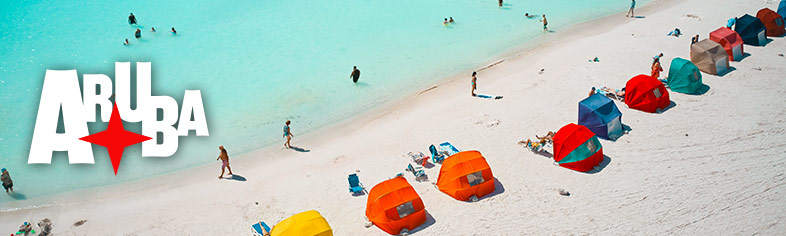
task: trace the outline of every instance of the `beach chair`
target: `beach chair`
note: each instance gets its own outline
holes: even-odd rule
[[[448,157],[455,154],[460,152],[460,150],[448,142],[444,142],[439,145],[441,150],[442,151],[446,153]]]
[[[421,152],[411,152],[407,153],[407,156],[412,159],[412,161],[422,166],[424,166],[426,165],[429,158],[430,157],[425,155]]]
[[[421,182],[427,180],[428,178],[424,170],[423,171],[423,167],[416,167],[411,164],[408,164],[407,171],[412,172],[418,182]]]
[[[365,193],[365,189],[362,184],[361,182],[360,184],[359,178],[356,173],[352,173],[348,175],[349,188],[349,192],[350,192],[354,195],[360,195]]]
[[[270,228],[267,224],[261,221],[260,222],[253,225],[252,226],[252,233],[256,236],[269,236]]]
[[[432,157],[432,162],[441,164],[447,156],[446,157],[445,153],[439,152],[435,146],[433,145],[432,144],[429,148],[430,153],[431,151]]]

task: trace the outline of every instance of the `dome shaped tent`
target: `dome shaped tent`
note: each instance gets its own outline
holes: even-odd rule
[[[280,222],[273,227],[270,232],[270,236],[332,236],[333,232],[327,221],[320,215],[320,213],[314,210],[303,212],[292,216]]]
[[[400,234],[403,229],[410,231],[426,222],[426,215],[423,201],[411,185],[401,175],[397,177],[384,181],[376,185],[369,191],[366,209],[366,216],[371,222],[382,230],[392,235]]]
[[[745,44],[756,46],[763,46],[767,43],[766,36],[766,28],[762,22],[757,18],[746,14],[737,19],[735,26],[735,30],[740,36]]]
[[[743,42],[740,36],[734,31],[724,27],[722,27],[710,33],[710,40],[719,43],[725,50],[730,59],[733,60],[740,61],[744,53],[743,50]]]
[[[464,151],[453,155],[446,159],[442,164],[437,182],[437,186],[439,190],[447,194],[460,201],[469,201],[473,196],[480,198],[491,193],[495,190],[495,186],[492,172],[490,167],[479,151]]]
[[[553,139],[553,144],[554,160],[561,166],[570,169],[582,172],[586,172],[591,170],[602,162],[604,158],[602,147],[596,135],[586,127],[571,123],[561,128],[555,135]]]
[[[671,63],[669,69],[667,84],[672,91],[688,94],[697,94],[703,86],[702,80],[702,76],[699,69],[691,62],[682,58],[674,58]]]
[[[768,8],[765,8],[758,11],[756,16],[764,25],[766,29],[766,36],[781,36],[786,34],[786,29],[784,25],[784,20],[782,16]]]
[[[625,104],[630,108],[646,112],[653,113],[661,111],[670,105],[670,101],[668,92],[662,82],[648,75],[639,75],[630,79],[626,84]]]
[[[586,127],[598,136],[598,137],[611,140],[615,140],[623,134],[623,128],[621,122],[621,113],[613,101],[607,97],[597,93],[579,102],[578,119],[578,124]]]
[[[692,62],[703,72],[710,74],[717,75],[725,73],[729,69],[728,55],[721,45],[708,39],[705,39],[691,45],[690,57]]]

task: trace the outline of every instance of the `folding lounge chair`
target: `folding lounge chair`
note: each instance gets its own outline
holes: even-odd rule
[[[458,149],[450,143],[448,142],[443,142],[445,143],[441,143],[440,146],[441,151],[443,151],[447,153],[447,156],[450,156],[460,152],[460,150]]]
[[[406,154],[408,155],[407,156],[411,158],[413,162],[417,163],[418,165],[425,166],[427,162],[429,157],[420,152],[410,152]]]
[[[348,179],[349,185],[350,185],[349,190],[352,194],[356,194],[358,195],[366,193],[364,188],[360,182],[358,177],[357,174],[353,173],[348,175]]]
[[[253,225],[252,226],[252,231],[254,234],[255,235],[264,236],[268,236],[270,231],[270,227],[263,222],[260,221],[260,222]]]
[[[442,163],[446,157],[447,156],[443,153],[439,152],[435,146],[433,145],[432,144],[429,148],[430,153],[431,151],[432,157],[432,162],[437,163]]]
[[[415,167],[411,164],[408,164],[408,166],[406,170],[413,173],[416,178],[417,181],[422,182],[423,180],[427,180],[428,177],[423,169],[423,167]]]

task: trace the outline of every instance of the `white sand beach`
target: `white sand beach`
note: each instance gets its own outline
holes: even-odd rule
[[[551,159],[531,152],[516,142],[577,122],[578,102],[586,97],[592,87],[622,88],[633,75],[649,74],[652,57],[664,52],[662,79],[673,57],[689,58],[690,38],[697,34],[703,39],[733,16],[754,15],[762,7],[777,8],[777,0],[657,0],[635,11],[641,18],[624,18],[624,12],[546,35],[544,44],[512,53],[503,62],[478,72],[478,91],[505,96],[501,100],[485,100],[470,96],[470,73],[478,68],[469,68],[465,75],[455,76],[370,113],[302,136],[294,119],[292,145],[301,148],[301,152],[276,146],[243,155],[232,155],[232,144],[226,143],[237,178],[217,180],[220,163],[113,186],[77,191],[45,201],[51,206],[0,212],[0,230],[13,231],[23,221],[37,222],[44,218],[52,219],[55,235],[250,235],[250,226],[260,220],[272,225],[296,213],[316,209],[328,220],[336,235],[388,235],[377,227],[364,228],[367,196],[353,196],[347,191],[347,173],[356,171],[368,191],[374,185],[402,172],[421,196],[428,214],[428,222],[416,230],[413,235],[664,235],[782,235],[786,230],[786,70],[786,38],[775,37],[764,47],[743,46],[748,58],[729,64],[735,69],[722,77],[703,74],[703,82],[711,88],[704,95],[669,94],[676,105],[660,114],[651,114],[627,108],[624,103],[616,102],[623,114],[622,122],[632,130],[615,142],[601,140],[607,160],[596,174],[581,173],[554,165]],[[416,182],[412,174],[404,171],[410,160],[403,155],[411,151],[427,152],[428,145],[449,141],[462,150],[480,150],[490,165],[497,182],[497,191],[475,203],[460,202],[434,188],[440,165],[426,170],[430,182]],[[216,158],[219,145],[205,148],[204,158]],[[665,36],[677,26],[684,34],[678,38]],[[9,203],[10,207],[23,207],[32,200]],[[569,190],[570,196],[559,195],[557,189]],[[73,227],[72,223],[87,219],[83,225]],[[587,62],[597,56],[600,63]]]

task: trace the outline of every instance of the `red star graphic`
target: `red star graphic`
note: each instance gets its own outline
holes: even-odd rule
[[[116,176],[117,172],[122,156],[125,147],[137,144],[152,139],[149,137],[131,132],[125,130],[119,113],[116,104],[114,104],[113,109],[107,129],[104,131],[80,138],[81,140],[105,147],[107,148],[114,170]]]

